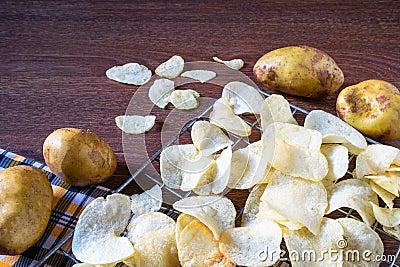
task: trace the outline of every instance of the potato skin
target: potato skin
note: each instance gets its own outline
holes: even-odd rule
[[[254,66],[253,71],[259,81],[271,89],[281,91],[292,95],[315,98],[331,94],[337,91],[344,82],[344,76],[342,71],[331,57],[327,54],[315,48],[304,46],[290,46],[274,50],[266,54],[259,59]]]
[[[44,232],[47,226],[51,212],[53,197],[52,188],[45,173],[36,167],[20,165],[8,168],[0,172],[0,254],[15,255],[21,254],[30,247],[37,242]]]
[[[101,183],[113,174],[116,168],[117,164],[115,155],[110,146],[101,138],[88,130],[84,130],[73,128],[62,128],[55,131],[48,136],[44,142],[43,147],[43,155],[46,163],[53,172],[64,181],[69,184],[82,187],[87,185]]]
[[[398,89],[393,85],[385,81],[379,80],[366,80],[355,85],[349,86],[342,90],[338,96],[336,104],[337,115],[346,122],[364,134],[374,139],[381,140],[392,140],[400,138],[400,94]]]

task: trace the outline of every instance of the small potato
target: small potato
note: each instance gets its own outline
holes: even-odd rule
[[[338,116],[346,122],[364,134],[378,140],[392,140],[400,138],[400,94],[398,89],[393,85],[385,81],[379,80],[367,80],[358,84],[347,87],[341,91],[337,98],[336,107]]]
[[[331,57],[327,54],[315,48],[304,46],[290,46],[271,51],[260,58],[256,63],[253,69],[254,73],[259,81],[266,85],[270,89],[281,91],[289,94],[306,97],[315,98],[334,93],[340,88],[344,81],[344,76],[342,71]]]
[[[75,186],[88,186],[86,185],[101,183],[113,174],[116,168],[116,158],[114,153],[108,144],[101,138],[90,131],[72,128],[62,128],[55,131],[48,136],[44,142],[43,147],[43,155],[46,163],[53,172],[65,182]]]
[[[37,242],[44,232],[47,226],[50,217],[53,198],[52,188],[45,173],[38,168],[22,165],[12,167],[7,168],[0,172],[0,254],[15,255],[21,254],[26,250]]]

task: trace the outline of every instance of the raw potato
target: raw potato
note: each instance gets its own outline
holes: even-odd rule
[[[146,67],[137,63],[128,63],[121,66],[115,66],[111,68],[106,71],[106,76],[110,79],[119,82],[129,84],[138,85],[142,85],[148,82],[152,76],[152,72]]]
[[[244,66],[244,61],[241,59],[233,59],[228,61],[222,60],[219,58],[215,56],[214,58],[213,56],[213,60],[219,63],[221,63],[232,69],[239,70]]]
[[[178,77],[183,70],[184,66],[184,61],[182,57],[175,55],[169,59],[165,62],[161,64],[156,68],[155,72],[158,76],[163,77],[170,79],[172,79]]]
[[[261,57],[256,63],[253,70],[258,80],[265,84],[268,88],[294,95],[315,98],[334,93],[340,88],[344,81],[344,77],[343,73],[332,58],[327,54],[315,48],[304,46],[290,46],[277,49],[270,52]]]
[[[169,102],[169,98],[172,93],[174,90],[174,81],[173,81],[166,79],[157,79],[159,80],[155,80],[153,84],[150,88],[148,94],[149,98],[152,102],[152,103],[156,105],[160,108],[165,108]]]
[[[124,116],[117,116],[115,119],[116,124],[118,128],[119,128],[124,132],[130,134],[140,134],[144,133],[148,131],[154,126],[155,122],[156,116],[151,115],[147,116],[129,115],[126,115]]]
[[[337,99],[336,106],[337,112],[339,117],[366,135],[375,139],[386,140],[391,140],[400,138],[400,129],[399,125],[400,111],[400,94],[398,89],[393,85],[387,82],[380,80],[367,80],[358,84],[347,87],[341,91]]]
[[[198,81],[202,83],[206,82],[216,77],[216,73],[212,71],[204,70],[189,70],[191,71],[187,71],[181,74],[181,77],[184,77],[193,79]]]
[[[46,175],[41,170],[34,167],[21,165],[7,168],[0,172],[0,254],[14,255],[21,254],[35,243],[41,237],[45,230],[50,217],[53,198],[52,188]]]
[[[169,101],[173,104],[175,108],[182,110],[189,110],[194,109],[198,107],[199,103],[197,99],[197,98],[201,97],[199,93],[193,90],[187,89],[189,90],[174,90],[169,97]]]
[[[76,186],[85,186],[100,183],[104,181],[113,174],[116,168],[117,164],[115,155],[110,146],[101,138],[88,130],[84,130],[73,128],[62,128],[55,131],[48,136],[44,142],[43,147],[43,155],[46,163],[49,167],[51,171],[67,183]]]

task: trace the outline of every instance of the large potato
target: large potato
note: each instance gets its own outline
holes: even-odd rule
[[[271,51],[260,58],[256,63],[253,70],[258,80],[265,84],[268,88],[299,96],[315,98],[333,93],[338,90],[344,81],[344,77],[343,73],[332,58],[327,54],[317,49],[306,46],[290,46]]]
[[[398,89],[393,85],[387,82],[380,80],[367,80],[358,84],[347,87],[341,91],[337,99],[336,107],[338,116],[361,132],[375,139],[390,140],[400,138],[400,94]]]
[[[45,173],[37,168],[29,166],[20,165],[13,167],[7,168],[0,172],[0,254],[16,255],[21,254],[30,247],[37,242],[44,232],[48,223],[50,216],[53,197],[52,188]]]
[[[62,128],[55,131],[48,136],[44,142],[43,151],[45,162],[54,173],[63,180],[68,183],[75,186],[85,186],[91,184],[101,183],[113,174],[116,168],[116,158],[114,153],[108,144],[101,138],[90,131],[72,128]]]

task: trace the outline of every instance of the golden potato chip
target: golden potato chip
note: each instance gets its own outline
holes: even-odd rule
[[[372,202],[378,204],[378,199],[375,193],[367,183],[361,180],[357,179],[348,179],[340,182],[336,184],[328,190],[328,199],[329,205],[326,214],[328,214],[340,208],[345,207],[351,208],[357,211],[365,223],[371,225],[374,223],[375,219],[372,208],[369,202]]]
[[[225,86],[222,92],[222,97],[228,99],[229,105],[233,106],[233,110],[235,114],[241,114],[246,113],[259,114],[262,105],[264,101],[264,97],[259,93],[257,89],[245,83],[237,81],[233,81],[225,85]]]
[[[214,58],[213,56],[213,60],[219,63],[221,63],[232,69],[239,70],[244,66],[244,61],[241,59],[233,59],[228,61],[222,60],[215,56]]]
[[[293,124],[297,125],[298,123],[294,118],[291,111],[289,103],[282,95],[273,94],[266,98],[263,103],[260,110],[261,122],[262,129],[265,131],[266,127],[270,124],[274,122],[280,122]]]
[[[233,110],[228,101],[228,99],[224,98],[220,98],[214,103],[212,112],[210,114],[210,122],[215,125],[230,132],[239,136],[249,136],[251,133],[251,128],[243,119],[238,116],[234,114]]]
[[[211,185],[214,181],[216,177],[217,173],[217,168],[216,161],[210,157],[202,158],[203,162],[210,160],[210,163],[203,163],[205,164],[209,164],[208,168],[203,171],[197,172],[187,172],[183,177],[181,188],[182,191],[188,191],[193,190],[196,194],[203,195],[208,195],[211,189]]]
[[[95,199],[86,207],[79,218],[75,228],[74,237],[72,243],[72,252],[79,261],[92,264],[107,264],[119,262],[133,255],[134,251],[133,246],[127,237],[121,237],[120,235],[124,230],[130,218],[130,200],[128,196],[120,194],[114,194],[109,196],[105,199],[101,197]]]
[[[136,215],[140,215],[160,210],[163,201],[162,198],[162,191],[160,187],[161,186],[155,185],[150,189],[140,194],[135,194],[131,196],[131,211]]]
[[[310,230],[314,234],[318,234],[319,232],[321,221],[328,204],[327,199],[327,194],[326,190],[321,182],[314,182],[284,174],[279,171],[275,171],[271,180],[264,192],[260,200],[267,202],[270,207],[289,220],[293,222],[302,224]]]
[[[398,172],[400,172],[400,167],[399,167],[394,164],[392,164],[389,168],[388,170],[387,168],[387,171]]]
[[[189,110],[197,108],[199,104],[197,98],[200,97],[200,94],[193,90],[189,89],[185,90],[174,90],[169,97],[168,101],[172,103],[173,104],[175,108],[182,110]]]
[[[276,211],[276,210],[272,209],[268,203],[264,201],[261,201],[259,205],[259,211],[256,215],[256,220],[253,222],[256,223],[260,219],[265,219],[276,222],[280,225],[284,226],[291,230],[298,230],[304,227],[304,225],[298,222],[294,222],[289,220]]]
[[[392,194],[393,194],[398,197],[399,197],[399,186],[398,186],[400,178],[400,172],[399,174],[395,172],[387,172],[383,173],[374,175],[368,175],[364,176],[365,178],[370,179],[379,186]]]
[[[348,157],[348,149],[342,145],[332,144],[323,144],[321,147],[321,152],[326,158],[328,162],[328,170],[329,168],[328,174],[323,178],[322,182],[326,188],[332,186],[333,186],[333,182],[343,177],[346,173],[348,169],[349,164]]]
[[[179,242],[180,234],[186,226],[190,223],[195,220],[197,220],[196,218],[190,215],[183,213],[181,213],[178,217],[176,222],[176,226],[175,233],[176,243],[178,243]]]
[[[222,232],[235,226],[235,221],[236,211],[234,206],[232,202],[227,198],[223,196],[191,196],[178,201],[173,204],[173,208],[179,211],[190,215],[195,217],[207,226],[213,233],[216,240],[218,240]]]
[[[390,209],[392,209],[394,204],[394,200],[396,197],[396,196],[385,190],[378,185],[372,180],[370,180],[369,183],[371,188],[384,202]]]
[[[121,83],[137,85],[142,85],[148,82],[152,76],[152,72],[146,67],[137,63],[128,63],[121,66],[115,66],[111,68],[106,71],[106,76],[110,79]]]
[[[190,223],[182,230],[178,243],[177,242],[179,261],[183,267],[193,267],[191,266],[202,267],[216,266],[227,267],[235,267],[235,264],[229,261],[220,251],[218,241],[214,237],[212,232],[203,223],[198,220],[195,220]]]
[[[400,166],[400,152],[399,152],[393,162],[394,165],[396,166]]]
[[[174,82],[170,80],[166,79],[157,79],[159,80],[155,80],[153,84],[150,88],[148,94],[150,100],[156,105],[160,108],[165,108],[169,102],[169,98],[171,94],[174,90]]]
[[[400,240],[400,225],[396,225],[398,226],[390,227],[383,226],[383,230],[387,233],[395,237],[399,240]]]
[[[175,55],[169,59],[165,62],[161,64],[156,68],[155,72],[158,76],[163,77],[170,79],[171,79],[175,78],[179,76],[183,70],[184,66],[184,60],[181,56]]]
[[[202,83],[206,82],[216,77],[216,73],[212,71],[204,70],[189,70],[191,71],[187,71],[181,74],[181,77],[184,77],[193,79],[198,81]]]
[[[377,221],[382,225],[388,227],[394,227],[400,224],[400,208],[394,208],[392,209],[379,207],[379,206],[372,202],[370,202],[371,205],[373,209],[374,215]]]
[[[148,131],[154,126],[155,122],[156,116],[151,115],[147,116],[129,115],[126,115],[124,116],[117,116],[115,119],[116,124],[118,128],[122,130],[124,132],[130,134],[140,134],[144,133]]]
[[[242,227],[249,226],[257,219],[256,215],[259,213],[259,209],[261,200],[260,199],[265,190],[267,184],[261,184],[254,186],[250,192],[249,196],[247,198],[243,212],[242,216],[241,225]]]
[[[243,227],[233,228],[223,232],[219,241],[219,247],[222,253],[233,262],[238,265],[255,266],[271,266],[279,260],[280,256],[280,244],[282,240],[282,232],[279,226],[275,222],[264,220],[248,227]],[[263,255],[268,254],[267,257]]]

